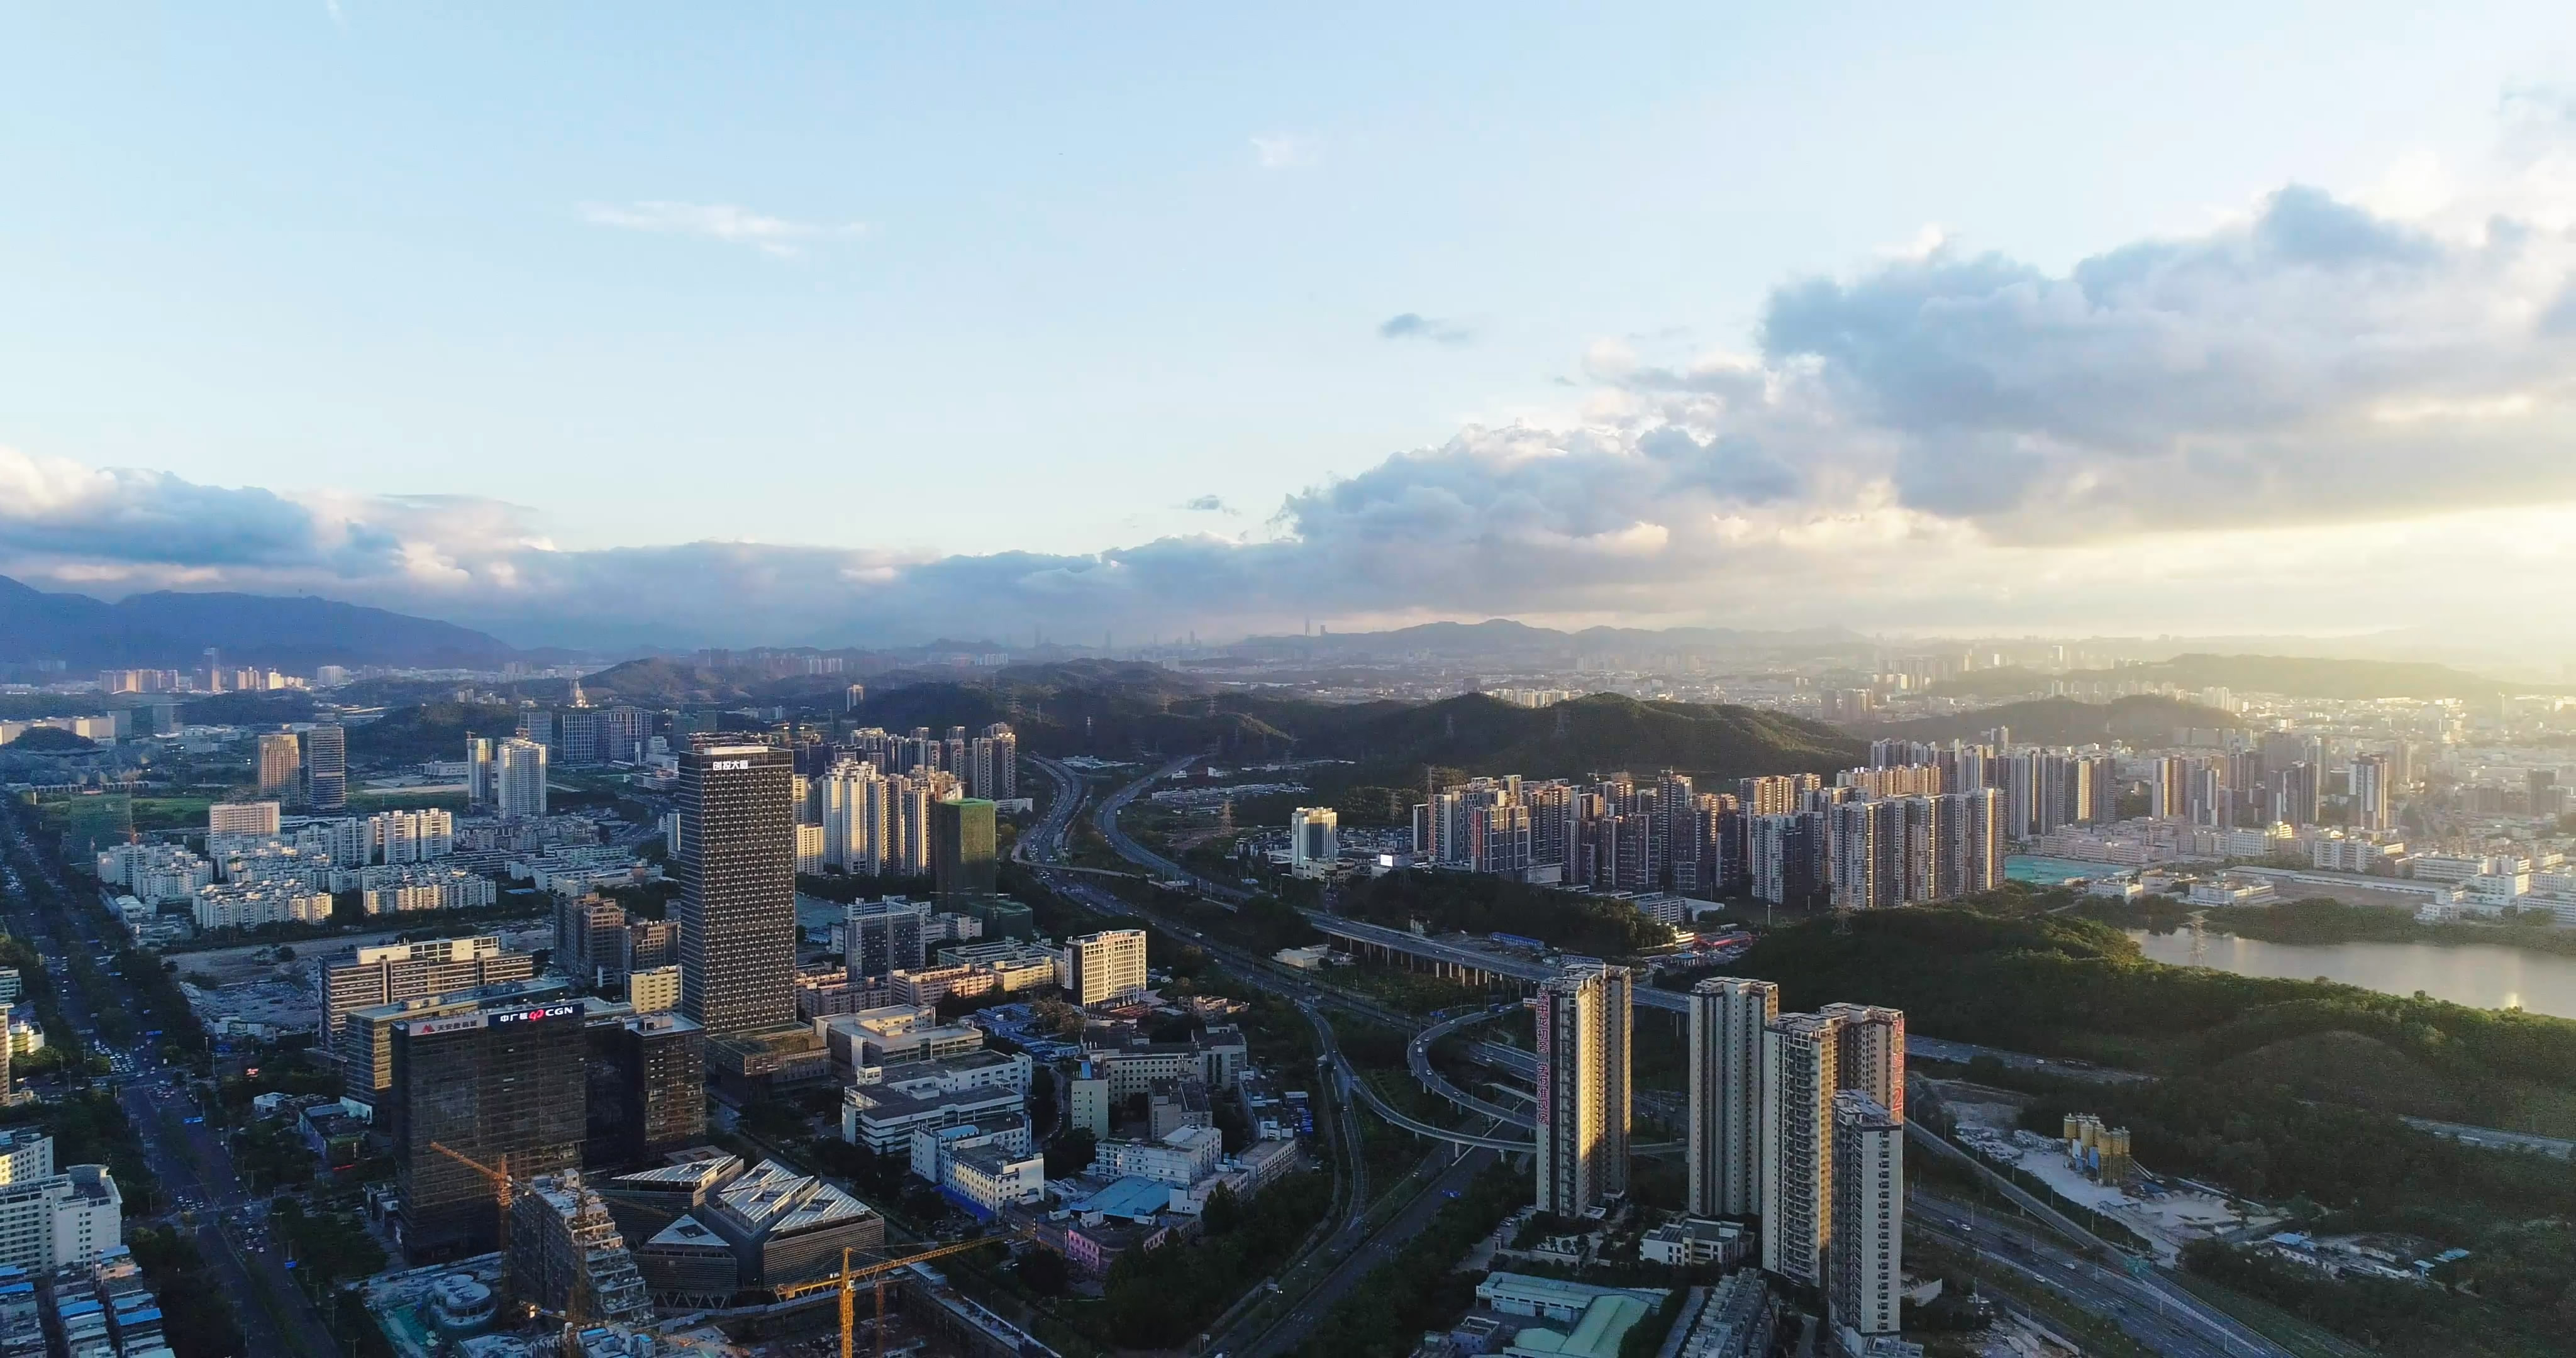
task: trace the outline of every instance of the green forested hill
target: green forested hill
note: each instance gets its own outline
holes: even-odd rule
[[[1732,777],[1795,772],[1828,772],[1853,765],[1866,751],[1863,743],[1828,726],[1786,715],[1738,706],[1643,701],[1605,692],[1537,709],[1517,707],[1478,693],[1415,706],[1323,710],[1306,728],[1301,754],[1352,759],[1366,766],[1444,765],[1478,773],[1517,772],[1537,778],[1622,769],[1643,773],[1666,767],[1703,776]]]

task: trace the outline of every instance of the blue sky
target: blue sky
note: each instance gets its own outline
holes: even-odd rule
[[[393,575],[203,557],[140,568],[112,543],[20,542],[11,570],[62,587],[301,586],[531,627],[550,612],[446,531],[567,555],[725,540],[860,552],[843,577],[1010,551],[1065,558],[1191,539],[1322,542],[1312,491],[1458,446],[1464,430],[1688,421],[1619,404],[1634,365],[1681,368],[1729,353],[1793,372],[1762,338],[1780,291],[1812,277],[1864,282],[1939,232],[1946,258],[1997,254],[2047,279],[2134,243],[2223,235],[2293,184],[2399,222],[2517,179],[2515,100],[2554,89],[2576,29],[2563,6],[2079,7],[1370,7],[764,8],[754,15],[655,5],[401,8],[348,1],[251,7],[13,6],[1,11],[0,447],[48,465],[57,496],[73,468],[139,470],[153,485],[263,490],[401,543]],[[1689,600],[1408,592],[1404,569],[1339,580],[1321,613],[1390,618],[1487,611],[1686,620]],[[1561,530],[1614,555],[1699,540],[1709,523],[1588,522]],[[2072,605],[2014,606],[1965,570],[1937,622],[2051,622]],[[1928,494],[1919,448],[1896,497],[1997,544],[2017,533]],[[1158,596],[1101,609],[1103,618],[1213,616],[1215,601]],[[1858,478],[1806,499],[1847,517],[1873,504]],[[2337,522],[2416,514],[2404,486]],[[475,581],[438,609],[430,559]],[[2453,509],[2526,509],[2529,496],[2482,495]]]

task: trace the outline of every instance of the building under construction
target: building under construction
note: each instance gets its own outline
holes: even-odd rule
[[[508,1276],[520,1299],[545,1312],[578,1319],[582,1323],[650,1323],[652,1301],[635,1259],[600,1196],[584,1184],[578,1171],[535,1177],[512,1202]]]

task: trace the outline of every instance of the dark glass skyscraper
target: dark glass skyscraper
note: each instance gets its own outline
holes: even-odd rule
[[[406,1255],[421,1263],[496,1249],[498,1221],[493,1184],[477,1171],[434,1148],[441,1144],[482,1164],[521,1178],[578,1167],[585,1131],[583,1010],[578,1002],[561,1001],[404,1022],[392,1029],[392,1082],[383,1104],[394,1149]]]
[[[932,804],[934,890],[942,899],[993,894],[997,888],[997,848],[996,807],[992,801],[978,798],[951,799]]]
[[[346,807],[346,750],[344,729],[337,725],[317,725],[302,736],[302,758],[307,804],[315,812],[336,812]]]
[[[686,1018],[672,1013],[612,1014],[592,1018],[588,1030],[588,1141],[583,1159],[591,1167],[620,1167],[702,1142],[705,1131],[705,1047],[703,1030]]]
[[[677,902],[682,974],[682,1012],[718,1037],[794,1021],[795,920],[794,915],[795,835],[791,752],[770,745],[711,743],[679,756],[680,871],[682,890]]]

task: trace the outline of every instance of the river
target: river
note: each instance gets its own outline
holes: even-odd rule
[[[2395,995],[2410,995],[2419,990],[2437,999],[2480,1008],[2518,1007],[2537,1013],[2576,1020],[2576,957],[2491,945],[2443,945],[2361,941],[2324,945],[2281,944],[2210,932],[2202,965],[2249,976],[2336,981]],[[2192,965],[2192,938],[2187,931],[2158,935],[2131,929],[2147,958],[2177,965]]]

